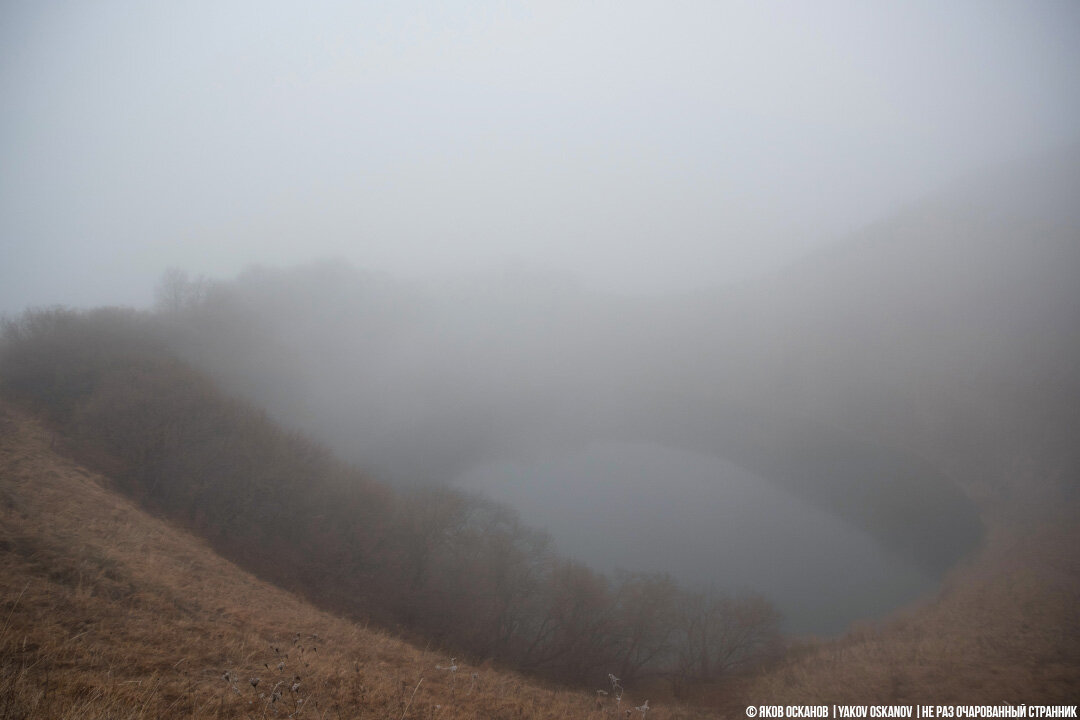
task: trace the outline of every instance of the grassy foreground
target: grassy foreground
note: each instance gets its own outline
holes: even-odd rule
[[[633,710],[649,697],[629,686],[617,708],[614,697],[543,686],[513,673],[458,663],[434,651],[418,649],[390,635],[318,611],[295,596],[259,580],[213,553],[205,542],[145,512],[107,487],[109,481],[54,453],[52,433],[22,412],[0,403],[0,718],[365,718],[593,718],[627,716],[665,719],[702,717],[701,712],[651,700],[647,714]]]

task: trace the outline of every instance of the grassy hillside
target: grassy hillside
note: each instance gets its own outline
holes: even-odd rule
[[[451,665],[451,658],[413,647],[391,636],[318,611],[291,594],[259,580],[216,555],[205,542],[145,512],[109,488],[110,481],[54,453],[55,434],[5,403],[0,413],[0,718],[287,718],[475,718],[606,717],[614,707],[609,696],[604,713],[596,709],[596,694],[548,688],[511,673],[458,663],[456,672],[437,667]],[[652,698],[649,718],[691,718],[699,715]],[[628,686],[621,707],[640,705],[647,698]]]

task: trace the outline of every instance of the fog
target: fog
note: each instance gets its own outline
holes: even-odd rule
[[[407,280],[330,261],[289,268],[256,267],[227,282],[205,284],[173,276],[181,292],[159,296],[175,325],[176,351],[215,374],[223,386],[256,399],[287,425],[312,433],[376,477],[399,485],[446,484],[481,491],[516,508],[526,522],[549,529],[561,551],[601,568],[669,572],[685,583],[768,593],[795,631],[833,632],[930,595],[948,571],[976,551],[984,534],[980,494],[1005,491],[1017,462],[1042,464],[1065,484],[1051,492],[1075,494],[1068,463],[1076,461],[1071,435],[1078,391],[1080,220],[1071,197],[1080,183],[1080,153],[1075,150],[1008,167],[920,202],[768,277],[715,290],[656,298],[632,298],[591,290],[567,275],[520,270],[473,274],[439,281]],[[1027,440],[1046,451],[1046,458],[1015,453]]]
[[[859,228],[962,176],[1077,140],[1080,14],[1073,3],[971,2],[868,5],[861,3],[542,3],[464,2],[434,9],[422,3],[365,4],[232,2],[150,8],[138,3],[4,3],[0,15],[0,249],[0,309],[12,313],[34,304],[149,304],[156,275],[170,264],[213,276],[231,276],[253,262],[284,264],[341,256],[362,267],[413,277],[524,266],[559,270],[594,288],[633,294],[705,287],[754,276]]]
[[[1006,485],[1016,458],[989,438],[1021,435],[1067,455],[1077,393],[1080,244],[1080,9],[1070,3],[775,4],[771,3],[463,3],[458,6],[237,3],[176,7],[7,3],[0,20],[0,312],[50,304],[156,306],[178,353],[291,428],[310,433],[375,477],[400,486],[446,484],[487,493],[551,532],[561,551],[600,567],[669,572],[684,583],[766,593],[799,632],[833,632],[927,596],[983,539],[980,494]]]

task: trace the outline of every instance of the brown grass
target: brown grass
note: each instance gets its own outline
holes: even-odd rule
[[[52,452],[48,431],[21,412],[0,403],[0,718],[397,718],[612,718],[612,705],[598,709],[595,694],[546,687],[512,673],[460,664],[456,672],[436,669],[450,658],[316,610],[291,594],[256,579],[213,553],[203,541],[145,512],[107,488],[107,480]],[[659,720],[702,716],[698,711],[657,702],[654,697],[647,717]],[[645,701],[630,687],[621,708]]]

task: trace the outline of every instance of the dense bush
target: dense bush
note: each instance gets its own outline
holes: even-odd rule
[[[31,311],[4,323],[0,351],[0,389],[6,397],[39,409],[67,437],[72,449],[102,466],[127,494],[205,535],[221,553],[269,579],[339,611],[364,616],[478,659],[488,658],[549,677],[581,684],[613,672],[626,679],[663,675],[685,681],[709,681],[756,666],[776,652],[779,617],[761,598],[734,599],[711,592],[687,593],[666,576],[627,573],[611,578],[553,554],[545,534],[522,524],[512,509],[444,487],[394,493],[305,437],[284,431],[254,406],[232,398],[169,351],[174,326],[156,315],[124,310],[73,311],[54,309]]]

